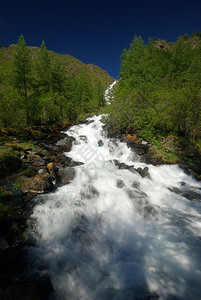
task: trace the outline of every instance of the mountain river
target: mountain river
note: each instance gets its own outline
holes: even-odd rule
[[[88,123],[74,126],[67,132],[76,139],[71,151],[65,154],[74,160],[85,163],[75,167],[76,176],[70,183],[59,188],[55,192],[40,196],[32,216],[34,222],[35,244],[31,251],[35,262],[35,268],[50,276],[54,289],[54,294],[51,299],[65,300],[70,299],[76,300],[81,299],[121,300],[138,299],[181,299],[196,300],[201,299],[201,184],[187,174],[176,165],[170,165],[154,166],[141,163],[138,155],[124,143],[115,138],[108,138],[102,127],[101,116],[95,116],[88,119]],[[149,167],[149,174],[144,177],[134,170],[139,167]],[[125,163],[126,167],[122,168],[120,163]]]

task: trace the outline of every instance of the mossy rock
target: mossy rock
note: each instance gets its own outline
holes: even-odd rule
[[[0,162],[1,166],[0,171],[0,178],[2,178],[11,173],[17,170],[21,167],[22,163],[20,159],[20,158],[15,155],[8,154],[4,154],[0,156]]]

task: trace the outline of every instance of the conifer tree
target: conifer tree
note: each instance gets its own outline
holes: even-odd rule
[[[45,42],[43,41],[40,47],[40,48],[37,59],[37,67],[38,83],[39,87],[45,92],[49,91],[50,90],[51,76],[51,66],[49,54],[46,47]]]
[[[30,124],[30,114],[29,101],[28,92],[30,88],[31,74],[31,67],[29,57],[29,50],[26,44],[24,37],[21,35],[19,38],[14,55],[13,60],[14,67],[13,74],[13,83],[14,85],[17,89],[19,93],[22,98],[25,105],[26,115],[26,121],[28,127]]]

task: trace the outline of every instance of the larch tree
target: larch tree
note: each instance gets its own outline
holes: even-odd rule
[[[21,35],[19,38],[15,51],[13,59],[14,70],[13,71],[13,83],[15,87],[18,91],[24,103],[26,112],[26,123],[28,127],[30,124],[30,115],[29,98],[28,93],[30,89],[31,79],[31,66],[29,56],[29,50],[26,44],[24,37]]]

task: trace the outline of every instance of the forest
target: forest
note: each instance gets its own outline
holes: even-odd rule
[[[109,121],[114,130],[132,132],[136,132],[149,141],[154,138],[166,136],[170,134],[192,139],[201,139],[201,36],[201,32],[199,32],[191,38],[186,34],[182,37],[179,37],[175,43],[169,43],[163,40],[149,39],[149,43],[145,43],[141,37],[135,36],[128,50],[124,49],[121,59],[120,79],[115,89],[113,102],[110,108],[110,112]]]
[[[72,122],[88,113],[95,113],[99,107],[104,106],[104,90],[107,85],[112,82],[112,78],[105,72],[101,70],[99,77],[93,78],[97,67],[92,65],[89,67],[95,70],[90,78],[90,71],[85,67],[76,66],[82,63],[72,57],[70,59],[70,71],[77,68],[76,73],[68,72],[60,60],[48,51],[44,41],[42,43],[39,49],[32,50],[26,44],[24,37],[20,35],[17,45],[12,46],[9,54],[3,47],[0,53],[0,124],[0,128],[28,127],[34,125],[51,124],[59,122]],[[8,60],[9,55],[11,56]]]

